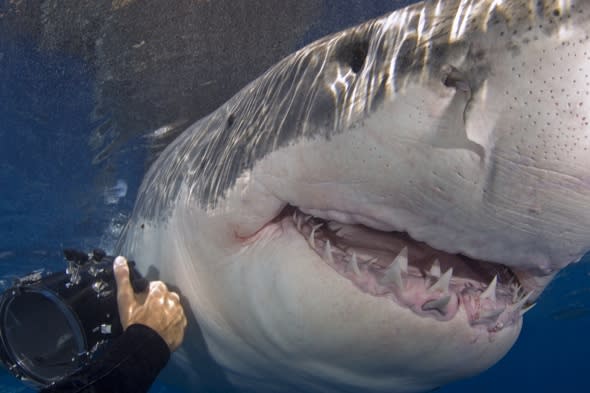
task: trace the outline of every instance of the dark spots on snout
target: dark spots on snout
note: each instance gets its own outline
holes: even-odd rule
[[[341,62],[348,65],[354,73],[359,73],[365,64],[369,48],[369,42],[367,39],[363,39],[359,37],[344,43],[338,48],[336,58]]]
[[[512,41],[507,42],[506,44],[506,48],[508,52],[510,52],[513,57],[518,57],[521,53],[521,49],[519,45],[515,42],[511,40]]]
[[[232,126],[235,122],[235,116],[233,113],[229,115],[227,119],[227,124],[226,122],[227,128],[233,127]]]

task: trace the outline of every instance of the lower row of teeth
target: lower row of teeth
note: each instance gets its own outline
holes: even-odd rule
[[[486,288],[477,290],[474,300],[478,306],[478,312],[470,315],[470,321],[473,325],[484,324],[490,326],[492,330],[500,330],[503,326],[500,316],[504,314],[511,317],[515,316],[520,317],[536,305],[527,303],[533,292],[524,292],[519,285],[512,284],[511,289],[512,296],[511,304],[502,305],[497,302],[498,275],[495,275]],[[427,301],[421,305],[423,311],[435,310],[440,313],[445,314],[454,293],[451,287],[454,272],[452,267],[443,273],[439,262],[436,258],[427,274],[435,281],[427,284],[426,291],[438,297]],[[325,223],[321,223],[312,226],[311,231],[307,240],[311,248],[322,254],[322,258],[335,269],[334,254],[337,254],[347,262],[347,270],[357,276],[361,276],[364,271],[368,272],[370,266],[375,262],[376,258],[367,260],[360,259],[355,252],[348,253],[338,248],[333,247],[329,240],[321,241],[316,241],[316,235]],[[377,280],[380,285],[402,291],[406,289],[406,282],[409,274],[408,267],[408,250],[405,246],[392,261]],[[292,219],[301,233],[302,226],[310,221],[311,216],[298,214],[295,212]],[[323,251],[319,250],[323,241]],[[488,307],[480,307],[486,303]]]

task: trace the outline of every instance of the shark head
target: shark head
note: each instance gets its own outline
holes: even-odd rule
[[[558,271],[578,260],[590,249],[590,21],[590,4],[584,1],[442,0],[419,3],[313,43],[283,60],[207,117],[190,127],[164,151],[147,173],[119,250],[145,267],[156,267],[160,278],[179,287],[201,329],[208,351],[232,384],[249,391],[316,391],[419,392],[480,372],[498,361],[512,347],[520,331],[523,317]],[[183,357],[187,371],[194,368],[188,348]]]

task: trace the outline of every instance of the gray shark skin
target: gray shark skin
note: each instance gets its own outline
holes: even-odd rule
[[[278,63],[213,113],[191,126],[164,151],[144,178],[133,213],[118,250],[179,289],[195,322],[174,362],[188,391],[206,385],[207,375],[200,373],[196,343],[201,336],[216,368],[237,390],[263,392],[422,392],[483,371],[502,358],[518,338],[524,315],[558,271],[580,259],[590,248],[590,127],[588,121],[590,101],[590,1],[537,1],[443,0],[422,2],[313,43]]]

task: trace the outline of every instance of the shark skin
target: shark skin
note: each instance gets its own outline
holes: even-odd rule
[[[279,62],[213,113],[192,125],[162,153],[143,179],[134,210],[117,250],[136,260],[141,270],[177,287],[193,319],[181,350],[173,356],[177,383],[190,391],[213,391],[205,366],[238,391],[275,392],[424,392],[483,371],[501,359],[517,340],[525,314],[558,271],[577,261],[590,250],[590,10],[590,1],[441,0],[422,2],[317,41]]]

